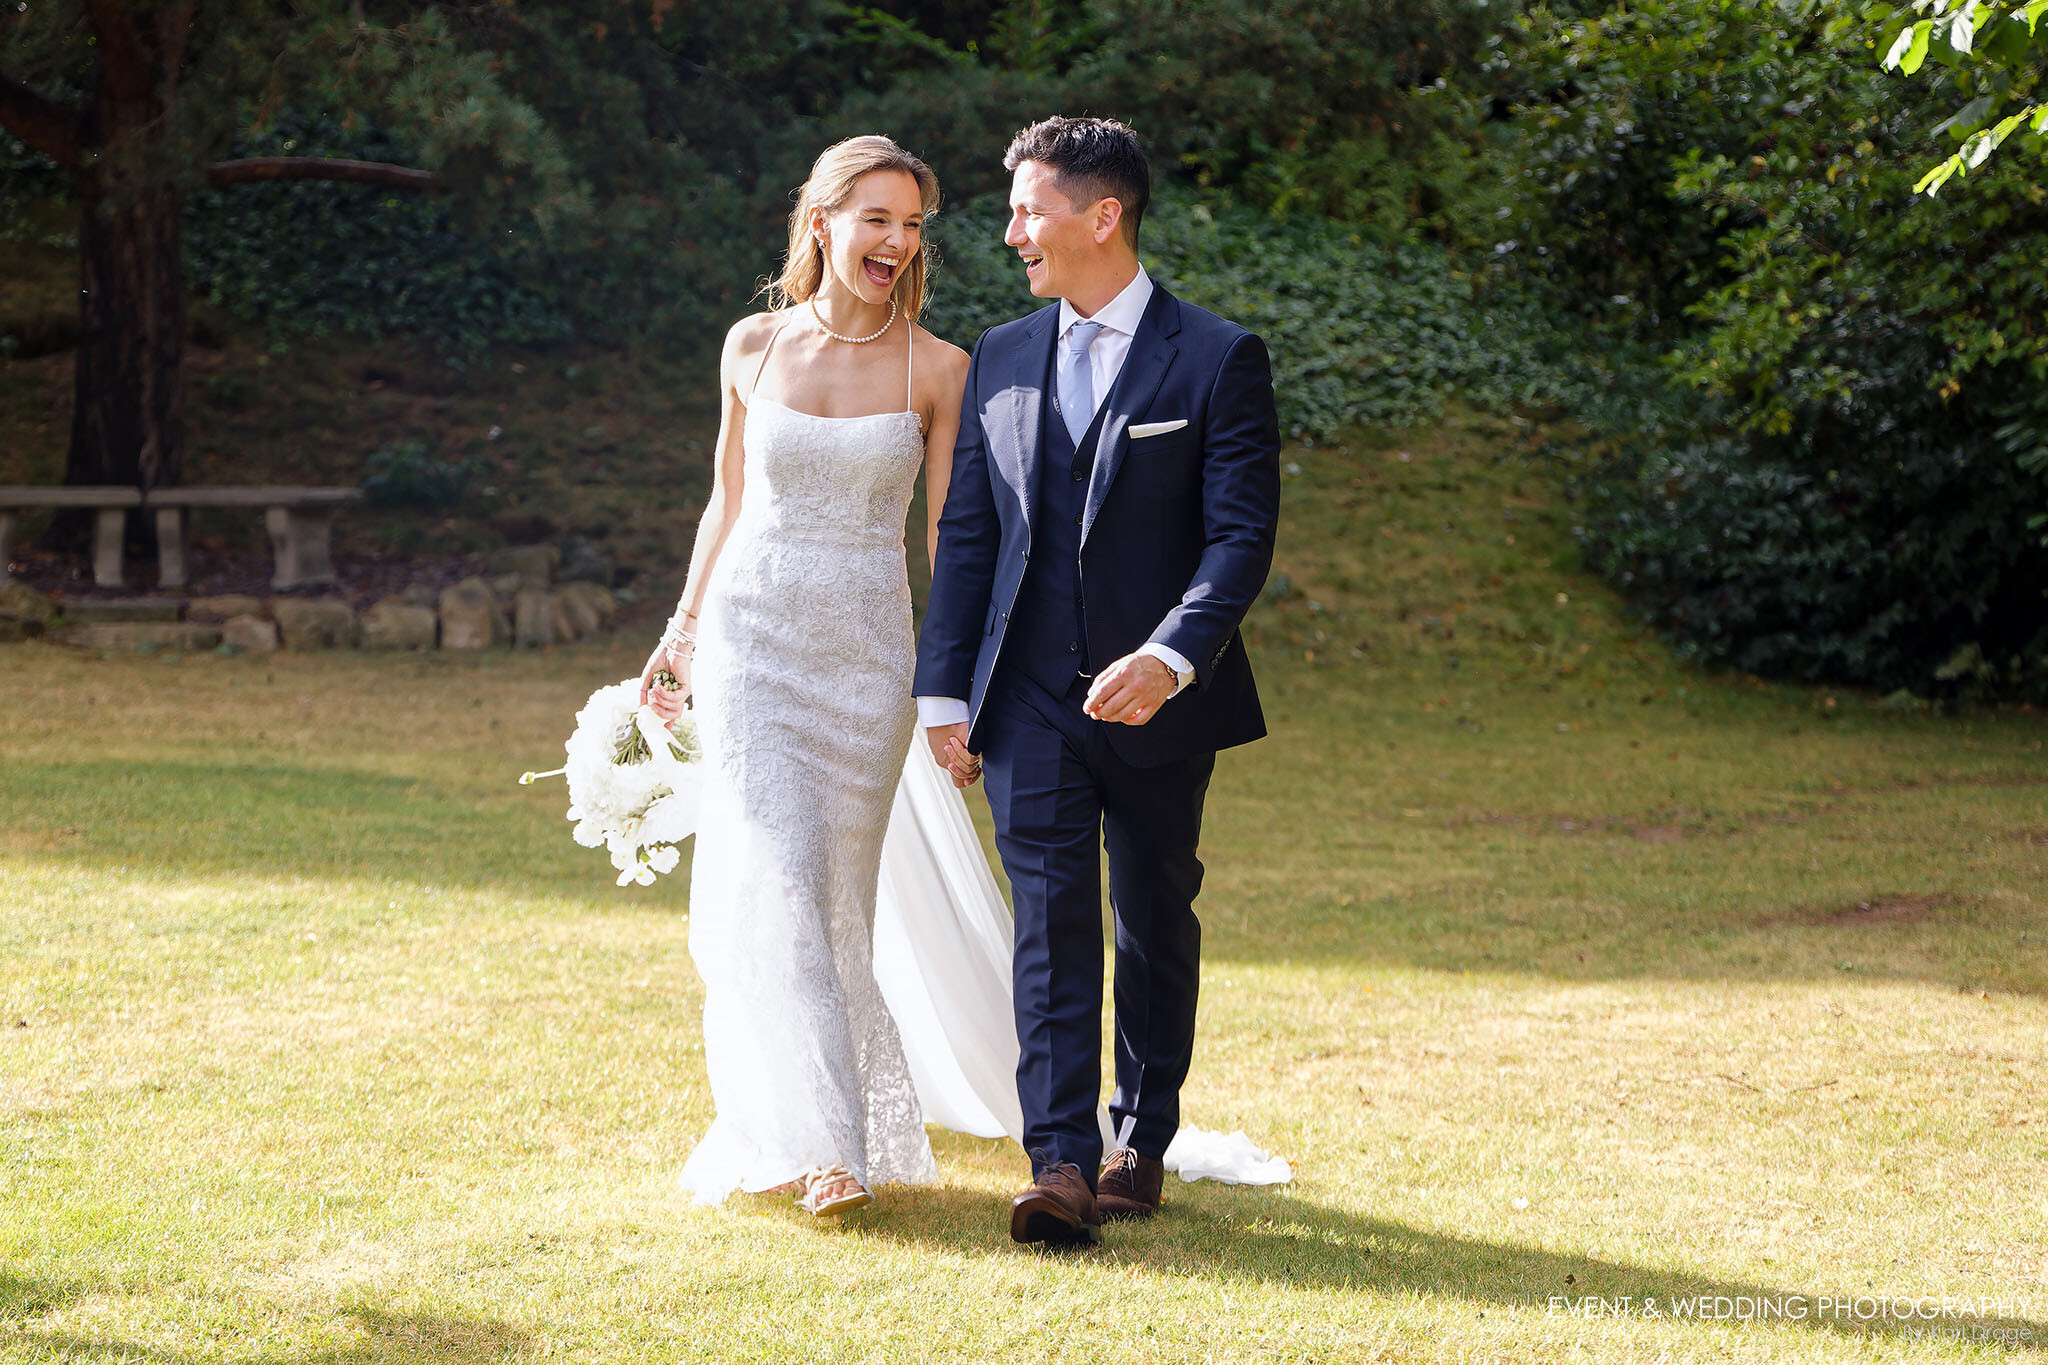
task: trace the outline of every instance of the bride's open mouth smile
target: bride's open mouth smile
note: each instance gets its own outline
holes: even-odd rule
[[[868,280],[880,287],[887,288],[892,284],[901,264],[899,257],[879,253],[863,257],[863,267]]]

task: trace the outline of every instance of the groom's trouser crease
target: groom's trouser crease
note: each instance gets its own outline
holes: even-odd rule
[[[1131,1144],[1149,1156],[1161,1156],[1179,1125],[1178,1093],[1191,1061],[1198,975],[1199,927],[1191,908],[1203,874],[1195,849],[1213,754],[1154,768],[1134,768],[1114,754],[1101,723],[1083,716],[1084,683],[1056,698],[1033,681],[1013,677],[994,696],[984,764],[991,801],[1008,814],[998,821],[998,845],[1013,886],[1016,909],[1015,989],[1020,1049],[1018,1085],[1024,1113],[1024,1146],[1053,1162],[1072,1161],[1093,1180],[1103,1152],[1095,1112],[1100,1093],[1102,845],[1107,842],[1115,918],[1118,1089],[1111,1108],[1117,1128],[1134,1115]]]

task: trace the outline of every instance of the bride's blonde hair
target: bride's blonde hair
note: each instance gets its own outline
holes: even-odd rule
[[[861,135],[834,144],[820,155],[800,190],[789,220],[788,251],[780,274],[766,286],[772,306],[782,308],[811,299],[822,285],[825,271],[824,249],[812,233],[811,219],[814,212],[829,214],[845,206],[859,178],[877,171],[899,171],[912,175],[918,186],[927,229],[941,202],[937,177],[925,163],[884,135]],[[894,287],[909,318],[919,317],[924,303],[931,250],[927,233],[920,233],[920,247],[898,276]]]

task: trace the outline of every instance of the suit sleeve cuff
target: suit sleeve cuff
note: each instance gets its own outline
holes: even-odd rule
[[[1166,646],[1155,642],[1148,642],[1140,647],[1139,653],[1152,656],[1164,663],[1174,672],[1176,679],[1174,691],[1169,696],[1177,695],[1189,685],[1194,675],[1193,665],[1181,654]]]
[[[970,710],[967,702],[958,698],[920,696],[915,698],[920,728],[927,729],[944,726],[967,723],[970,719]]]

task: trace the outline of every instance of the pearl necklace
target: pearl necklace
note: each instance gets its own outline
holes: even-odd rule
[[[835,340],[853,344],[863,344],[875,341],[887,333],[896,321],[900,306],[900,300],[892,294],[890,302],[890,315],[884,327],[865,337],[853,337],[842,334],[832,329],[824,320],[814,297],[808,302],[820,329]]]

